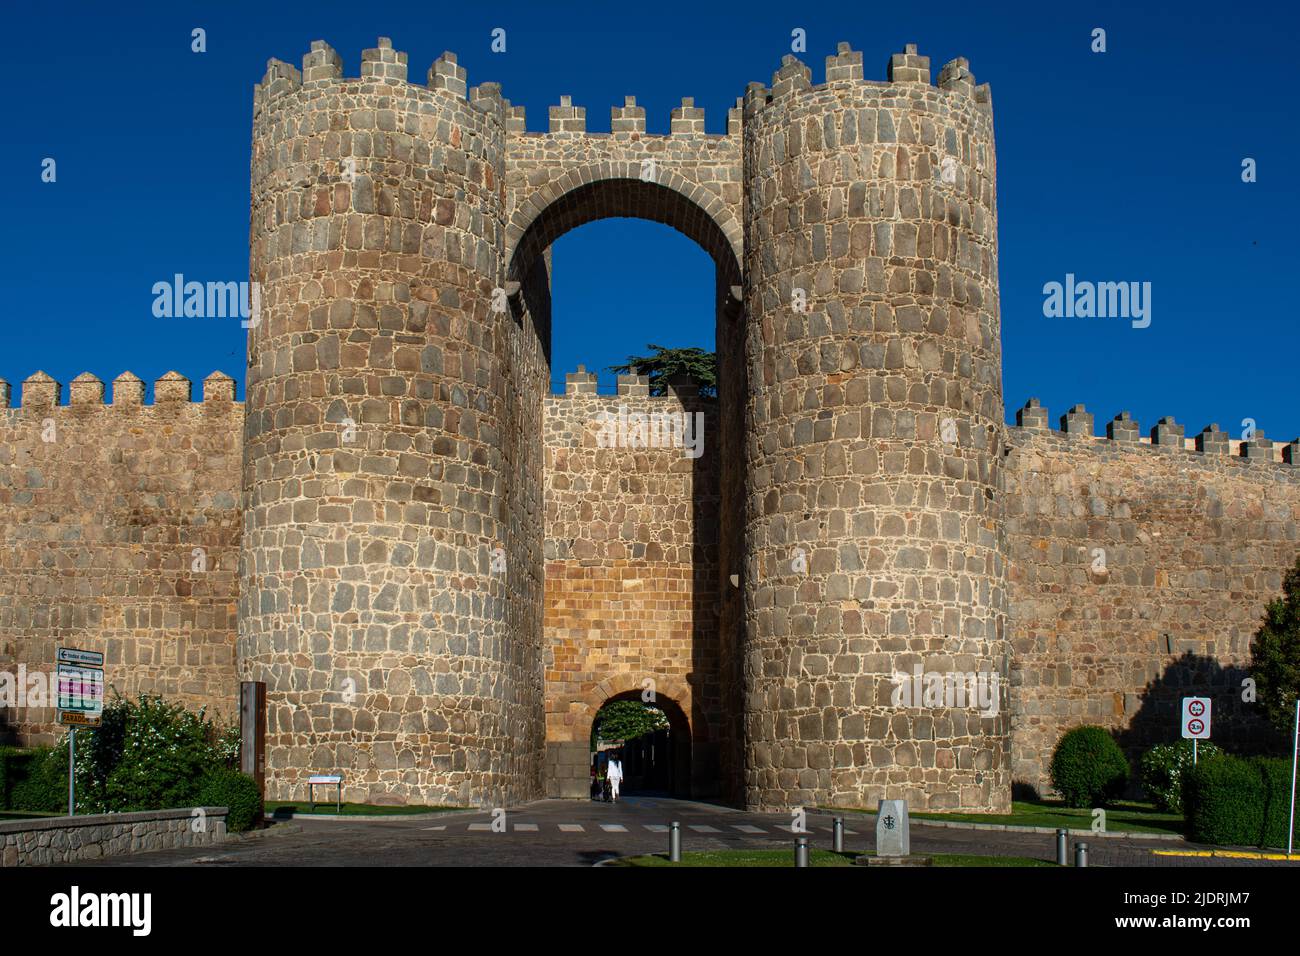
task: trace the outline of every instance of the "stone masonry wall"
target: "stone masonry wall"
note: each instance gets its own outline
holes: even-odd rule
[[[719,714],[717,606],[717,514],[719,506],[716,401],[687,395],[648,397],[644,378],[624,376],[618,396],[596,396],[594,374],[568,375],[568,394],[545,399],[546,592],[545,596],[547,773],[548,796],[585,796],[588,783],[588,746],[592,720],[606,699],[633,691],[639,696],[648,677],[662,703],[678,705],[688,718],[695,796],[716,792]],[[602,414],[618,417],[621,409],[627,414],[703,414],[703,455],[692,459],[679,447],[665,447],[652,438],[650,447],[601,447]]]
[[[226,841],[228,809],[223,807],[202,808],[105,814],[0,822],[0,867],[31,865],[42,866],[181,847],[211,846]],[[198,809],[203,811],[203,826],[195,827]]]
[[[911,47],[891,58],[887,83],[864,80],[862,55],[843,45],[826,62],[826,83],[814,87],[808,67],[789,55],[770,86],[749,85],[744,116],[747,355],[749,367],[746,456],[747,521],[745,698],[746,805],[774,809],[813,805],[873,807],[879,797],[905,798],[914,809],[1002,810],[1010,803],[1008,724],[1005,709],[894,699],[896,673],[968,674],[992,687],[1007,671],[1005,570],[1000,523],[1000,470],[1005,429],[1002,397],[993,125],[988,87],[977,87],[964,59],[948,62],[932,87],[929,60]]]
[[[236,720],[235,640],[240,532],[240,476],[242,405],[234,401],[234,380],[216,372],[205,381],[202,403],[191,402],[191,382],[172,372],[155,382],[155,403],[144,405],[145,383],[127,372],[113,383],[112,404],[104,404],[104,383],[85,373],[71,383],[69,405],[58,405],[61,385],[40,372],[22,384],[21,407],[9,408],[10,387],[0,381],[0,671],[53,671],[56,647],[69,646],[105,653],[107,694],[155,693]],[[0,707],[0,738],[23,744],[51,743],[60,731],[53,707],[12,711]]]
[[[1240,696],[1252,635],[1259,626],[1265,605],[1280,594],[1283,576],[1300,554],[1300,466],[1300,445],[1277,446],[1260,435],[1251,442],[1230,441],[1215,425],[1190,440],[1171,419],[1164,419],[1141,441],[1139,425],[1124,414],[1107,425],[1108,438],[1093,437],[1093,417],[1078,405],[1061,419],[1062,432],[1047,428],[1047,412],[1034,401],[1020,412],[1006,466],[1006,528],[1010,558],[1013,780],[1044,795],[1051,790],[1047,767],[1060,734],[1086,722],[1113,728],[1133,759],[1150,744],[1177,740],[1181,697],[1211,695],[1215,741],[1249,750],[1263,728]]]

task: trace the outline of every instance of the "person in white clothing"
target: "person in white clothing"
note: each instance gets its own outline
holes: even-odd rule
[[[611,795],[612,800],[616,802],[618,798],[621,781],[623,777],[621,762],[617,756],[611,756],[609,760],[606,775],[610,785]]]

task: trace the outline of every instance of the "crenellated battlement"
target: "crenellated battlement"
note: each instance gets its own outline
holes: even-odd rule
[[[67,405],[61,404],[64,386],[45,372],[39,371],[21,382],[20,403],[11,406],[12,390],[11,384],[0,378],[0,409],[14,408],[33,409],[83,408],[101,406],[116,407],[151,407],[181,403],[194,403],[192,382],[173,370],[154,381],[154,403],[150,406],[145,406],[146,383],[128,370],[113,380],[111,401],[106,401],[106,384],[90,372],[80,373],[68,386]],[[235,379],[219,371],[215,371],[203,380],[201,403],[205,404],[222,403],[235,404]]]
[[[1111,442],[1114,449],[1152,447],[1165,452],[1195,454],[1205,459],[1216,458],[1237,459],[1254,463],[1280,464],[1290,467],[1300,465],[1300,437],[1288,443],[1273,442],[1257,429],[1249,440],[1232,439],[1214,422],[1192,437],[1186,437],[1184,427],[1169,416],[1163,417],[1143,436],[1139,423],[1123,410],[1106,423],[1104,436],[1094,432],[1094,416],[1081,404],[1074,405],[1058,419],[1059,429],[1051,429],[1048,409],[1036,398],[1031,398],[1016,414],[1016,430],[1028,435],[1042,433],[1059,438],[1089,442]]]
[[[977,84],[967,59],[959,56],[942,67],[937,84],[931,87],[930,57],[919,55],[915,44],[907,44],[903,52],[893,54],[887,64],[885,82],[866,80],[864,73],[862,52],[852,50],[848,43],[839,42],[836,53],[825,58],[825,83],[813,84],[811,69],[793,54],[787,54],[772,78],[770,88],[758,82],[749,82],[744,99],[744,117],[752,118],[772,103],[777,103],[796,95],[828,90],[838,92],[850,89],[875,92],[885,98],[904,93],[911,95],[917,88],[934,90],[967,100],[986,111],[991,110],[991,92],[988,84]]]
[[[303,56],[301,69],[275,57],[268,60],[265,76],[255,87],[254,115],[274,101],[293,92],[317,90],[335,84],[356,84],[362,87],[406,87],[409,95],[430,92],[458,97],[489,110],[499,110],[508,132],[523,135],[601,134],[588,128],[586,107],[572,102],[571,96],[561,95],[558,105],[549,106],[547,131],[528,133],[524,108],[513,106],[495,82],[469,88],[467,71],[458,64],[456,53],[446,51],[428,69],[424,87],[408,81],[408,54],[394,49],[390,38],[380,37],[375,48],[362,50],[360,78],[344,78],[342,59],[333,46],[322,40],[312,41],[310,51]],[[987,110],[992,108],[989,84],[977,84],[967,59],[959,56],[942,66],[937,83],[931,87],[930,57],[919,55],[915,44],[907,44],[903,52],[893,54],[886,64],[884,82],[865,79],[862,54],[841,41],[835,53],[825,58],[824,83],[813,84],[811,69],[793,54],[786,55],[772,77],[770,88],[758,82],[749,83],[746,92],[729,111],[725,136],[739,136],[744,116],[753,116],[769,104],[799,93],[860,87],[888,96],[925,87],[966,99]],[[705,136],[704,113],[692,97],[685,97],[669,116],[670,136]],[[623,106],[611,107],[610,135],[646,136],[645,112],[630,95]]]

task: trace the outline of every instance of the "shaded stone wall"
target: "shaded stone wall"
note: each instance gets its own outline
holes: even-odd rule
[[[1013,780],[1040,795],[1050,792],[1049,760],[1061,733],[1084,723],[1112,728],[1133,759],[1153,743],[1178,740],[1181,697],[1199,694],[1213,699],[1213,735],[1216,743],[1247,750],[1259,741],[1263,726],[1240,695],[1252,638],[1268,602],[1280,595],[1283,576],[1300,554],[1300,467],[1300,445],[1277,446],[1266,440],[1233,442],[1215,426],[1190,439],[1168,418],[1140,439],[1139,425],[1125,414],[1107,424],[1107,438],[1093,437],[1093,417],[1079,405],[1061,418],[1061,431],[1049,430],[1047,412],[1034,401],[1019,413],[1006,466],[1006,528],[1010,559]]]
[[[618,396],[596,396],[594,375],[581,372],[568,376],[568,394],[545,399],[546,598],[545,602],[546,670],[547,791],[550,796],[587,796],[590,724],[607,699],[651,687],[670,711],[674,704],[686,715],[691,753],[691,794],[705,796],[717,794],[719,729],[717,549],[719,499],[716,401],[686,394],[649,398],[645,378],[623,376]],[[697,459],[648,435],[649,447],[601,446],[605,414],[615,420],[630,415],[703,414],[702,453]]]
[[[70,384],[68,405],[59,405],[61,386],[41,372],[22,384],[21,407],[10,408],[10,387],[0,381],[0,671],[53,672],[59,645],[104,652],[108,694],[156,693],[228,719],[237,719],[235,655],[242,406],[234,401],[234,380],[216,372],[205,381],[202,403],[191,402],[191,382],[172,372],[155,383],[155,404],[144,404],[145,383],[127,372],[113,383],[112,404],[105,404],[105,384],[86,373]],[[0,740],[28,744],[52,743],[61,731],[52,708],[0,709]]]
[[[749,379],[746,456],[748,493],[745,680],[746,804],[771,808],[817,805],[873,806],[880,797],[906,798],[914,809],[1005,809],[1010,799],[1006,707],[987,717],[972,708],[894,702],[894,674],[923,671],[993,676],[1007,674],[1005,573],[999,517],[1003,423],[992,116],[987,87],[977,88],[964,60],[951,61],[931,87],[929,61],[911,48],[891,59],[888,83],[864,82],[862,56],[844,46],[826,61],[826,84],[813,87],[808,67],[789,56],[768,89],[752,83],[745,98],[746,278]]]

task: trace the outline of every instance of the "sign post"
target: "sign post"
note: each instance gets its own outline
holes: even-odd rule
[[[1198,756],[1198,747],[1197,742],[1201,739],[1209,739],[1211,728],[1211,699],[1202,697],[1183,697],[1181,728],[1183,738],[1193,740],[1194,766]]]
[[[1295,729],[1293,739],[1293,768],[1288,833],[1288,843],[1287,854],[1289,860],[1292,854],[1294,833],[1297,768],[1297,758],[1300,753],[1300,696],[1298,696],[1296,703]]]
[[[76,727],[99,727],[102,717],[104,681],[102,653],[68,648],[57,648],[57,722],[70,726],[69,741],[68,816],[75,816],[75,775]]]

